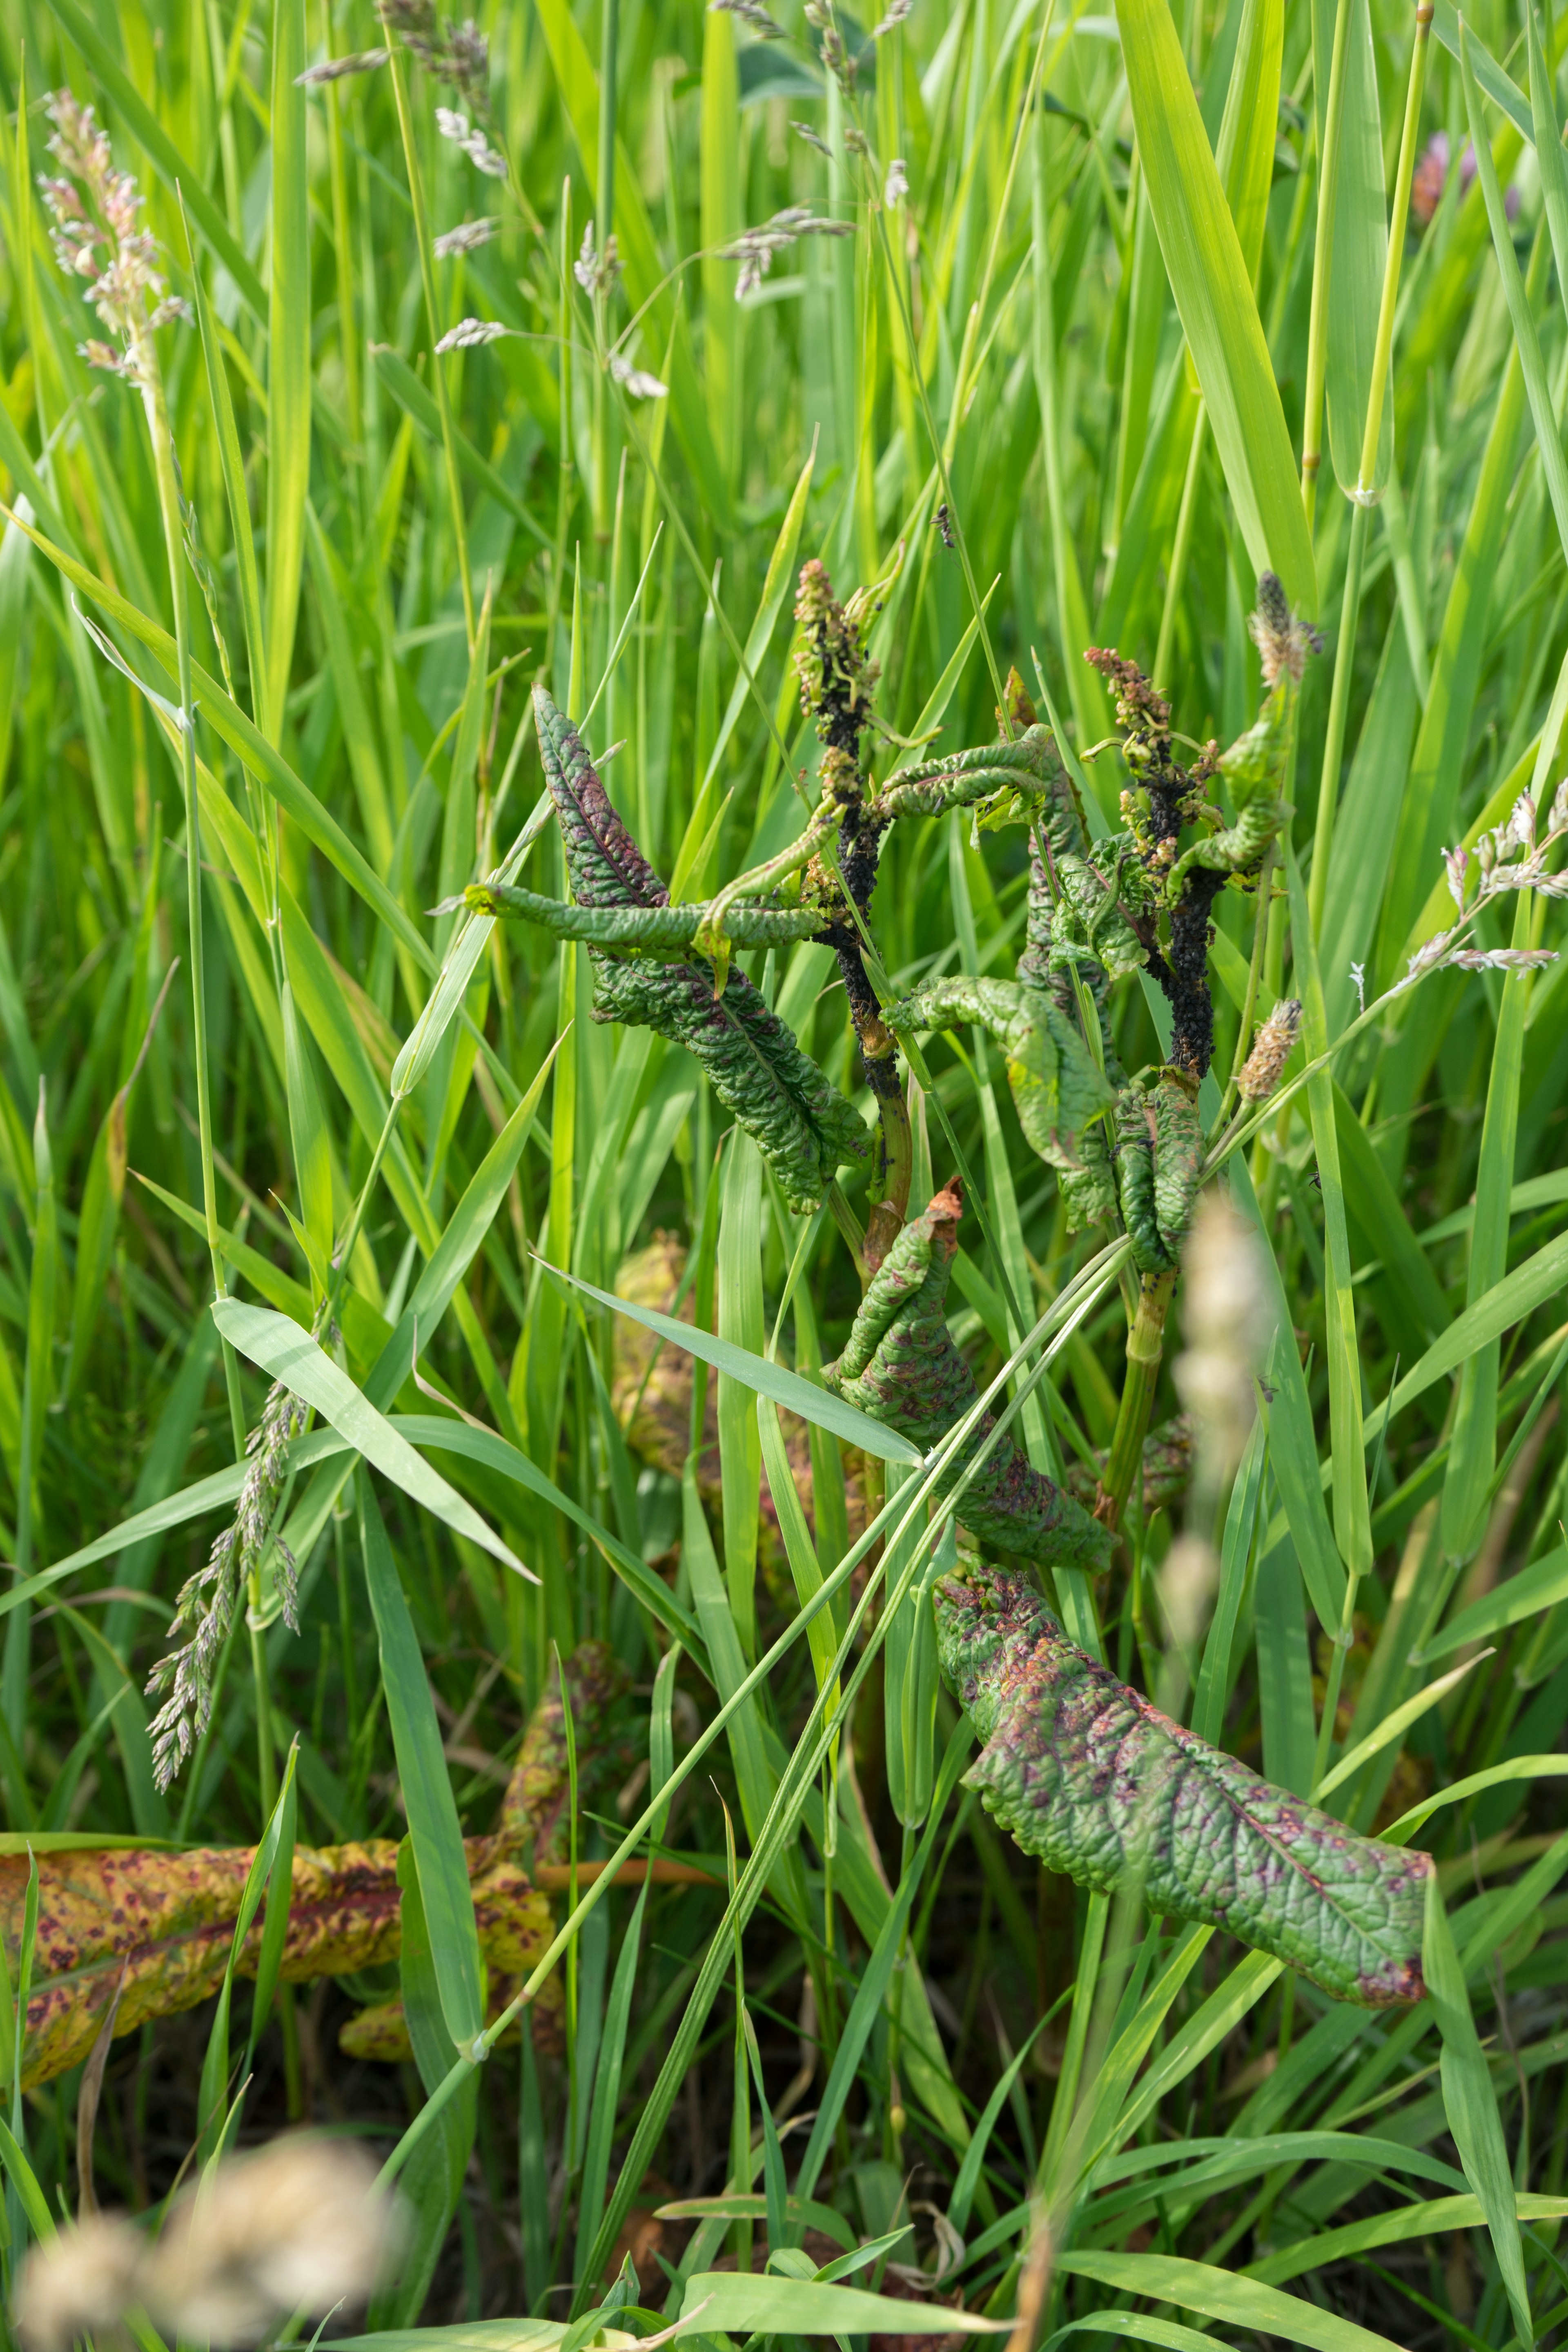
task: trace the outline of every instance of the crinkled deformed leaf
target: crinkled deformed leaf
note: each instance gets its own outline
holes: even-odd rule
[[[1255,873],[1265,853],[1287,823],[1292,810],[1287,796],[1299,691],[1297,677],[1289,667],[1281,670],[1264,699],[1258,719],[1221,758],[1220,766],[1237,813],[1236,824],[1194,842],[1174,863],[1166,879],[1166,897],[1173,905],[1179,898],[1188,873],[1194,866],[1226,874]]]
[[[1378,2008],[1422,1998],[1421,1948],[1430,1856],[1359,1836],[1317,1808],[1280,1790],[1166,1717],[1068,1641],[1042,1600],[1024,1580],[987,1569],[939,1581],[935,1593],[940,1665],[985,1747],[966,1778],[1023,1850],[1081,1883],[1102,1890],[1139,1892],[1153,1912],[1220,1927],[1297,1969],[1336,1998]]]
[[[517,917],[531,921],[559,938],[586,941],[590,945],[655,953],[699,945],[712,911],[712,901],[681,905],[596,907],[565,903],[516,886],[480,882],[469,884],[454,904],[488,918]],[[731,947],[778,946],[815,936],[821,927],[821,914],[809,908],[752,907],[743,902],[727,910],[723,928]]]
[[[865,1295],[844,1353],[822,1373],[829,1389],[930,1452],[973,1403],[977,1393],[973,1373],[952,1341],[943,1312],[962,1209],[962,1189],[955,1181],[899,1234]],[[1080,1505],[1026,1462],[1008,1435],[1002,1436],[958,1505],[962,1522],[973,1535],[1042,1563],[1060,1562],[1097,1570],[1109,1564],[1112,1538]],[[949,1492],[994,1424],[986,1412],[945,1474],[938,1491]]]
[[[218,1990],[225,1977],[252,1850],[208,1849],[178,1853],[123,1848],[39,1855],[39,1911],[24,2054],[24,2085],[52,2079],[89,2053],[123,1975],[115,2035],[195,2006]],[[280,1974],[294,1981],[357,1971],[396,1958],[400,1942],[397,1842],[382,1840],[317,1850],[295,1849],[291,1904]],[[552,1929],[549,1905],[495,1838],[466,1841],[481,1946],[494,1969],[517,1972],[545,1947]],[[19,1953],[28,1871],[25,1857],[0,1856],[0,1933],[13,1973]],[[265,1928],[258,1916],[243,1948],[237,1972],[255,1975]]]
[[[582,739],[542,685],[536,685],[533,695],[535,720],[544,772],[561,827],[573,895],[579,905],[593,908],[663,907],[670,903],[668,888],[643,855],[614,807]]]
[[[651,1027],[690,1052],[704,1070],[717,1096],[755,1141],[778,1178],[789,1208],[797,1215],[816,1210],[840,1164],[867,1158],[869,1147],[861,1116],[801,1050],[793,1034],[743,973],[731,971],[722,997],[714,997],[712,970],[697,964],[616,961],[590,949],[595,961],[595,1018]]]
[[[1138,1266],[1146,1274],[1166,1273],[1176,1266],[1201,1181],[1205,1153],[1195,1084],[1183,1071],[1161,1070],[1151,1087],[1131,1085],[1118,1097],[1115,1157],[1121,1208]]]
[[[871,803],[872,814],[886,822],[910,815],[931,816],[1004,793],[1048,796],[1054,803],[1066,787],[1061,761],[1048,729],[1037,722],[1011,740],[974,748],[905,768],[893,775]]]
[[[114,2034],[195,2006],[221,1986],[254,1849],[205,1849],[183,1853],[124,1846],[38,1852],[39,1908],[24,2053],[24,2086],[52,2079],[89,2053],[123,1975]],[[493,1836],[464,1841],[479,1937],[489,1968],[492,2018],[553,1934],[550,1904],[516,1859],[521,1851],[542,1858],[557,1835],[569,1782],[559,1682],[554,1675],[531,1717]],[[280,1974],[290,1982],[353,1973],[397,1959],[401,1939],[397,1841],[381,1840],[294,1853],[290,1910]],[[605,1643],[584,1642],[565,1667],[576,1733],[580,1786],[615,1756],[613,1709],[626,1679]],[[393,2000],[348,2021],[341,2040],[352,2056],[406,2058],[409,2046],[400,2002]],[[26,1853],[0,1853],[0,1940],[13,1983],[16,1980],[29,1864]],[[242,1949],[237,1973],[256,1974],[265,1921],[258,1916]],[[562,1998],[547,1985],[542,1993],[546,2039]]]
[[[612,952],[589,943],[595,982],[595,1018],[653,1029],[689,1050],[702,1066],[721,1100],[752,1137],[777,1176],[790,1208],[800,1214],[816,1208],[840,1164],[866,1158],[869,1149],[864,1123],[853,1107],[801,1050],[793,1034],[743,973],[731,972],[721,996],[714,995],[714,970],[708,964]],[[547,782],[558,811],[574,894],[580,905],[596,908],[665,908],[669,895],[615,811],[578,735],[542,685],[535,688],[536,720]]]
[[[1082,1166],[1081,1137],[1089,1124],[1114,1108],[1115,1096],[1070,1019],[1047,991],[1014,982],[957,975],[931,982],[887,1013],[888,1024],[898,1032],[941,1028],[960,1021],[982,1025],[1005,1054],[1009,1082],[1026,1139],[1041,1158],[1058,1169],[1076,1170]]]

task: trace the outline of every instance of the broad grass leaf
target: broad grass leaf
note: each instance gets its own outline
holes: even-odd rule
[[[1536,125],[1530,100],[1476,35],[1473,26],[1451,0],[1434,0],[1433,32],[1436,39],[1457,60],[1460,56],[1461,26],[1468,34],[1475,73],[1479,85],[1505,114],[1524,141],[1534,141]]]
[[[1405,1733],[1480,1662],[1479,1656],[1429,1685],[1387,1714],[1366,1737],[1347,1751],[1318,1784],[1313,1795],[1319,1801],[1355,1775],[1366,1762],[1388,1746],[1402,1740]]]
[[[1465,2194],[1412,2203],[1316,2234],[1248,2266],[1245,2275],[1276,2284],[1385,2246],[1446,2235],[1452,2231],[1486,2226],[1487,2217],[1477,2196]],[[1568,2217],[1568,2199],[1528,2192],[1514,2194],[1514,2210],[1518,2221],[1553,2221]]]
[[[1560,126],[1534,0],[1525,0],[1524,9],[1533,130],[1531,133],[1535,144],[1543,200],[1558,276],[1560,298],[1568,280],[1568,171],[1562,151]],[[1498,92],[1484,82],[1482,65],[1492,62],[1473,33],[1469,34],[1471,68],[1496,99]]]
[[[1249,285],[1257,284],[1274,171],[1284,31],[1284,0],[1245,0],[1215,150],[1215,163],[1235,226]]]
[[[569,2330],[567,2322],[521,2317],[486,2321],[480,2320],[423,2327],[389,2328],[350,2337],[322,2340],[319,2352],[553,2352]],[[605,2352],[630,2352],[640,2339],[635,2334],[606,2326],[593,2340]]]
[[[1421,1654],[1424,1663],[1447,1654],[1469,1643],[1482,1641],[1549,1609],[1568,1596],[1568,1547],[1560,1547],[1510,1577],[1455,1616],[1434,1641],[1427,1643]]]
[[[1404,1813],[1381,1834],[1389,1843],[1400,1843],[1417,1833],[1436,1811],[1496,1787],[1568,1775],[1568,1756],[1554,1754],[1513,1757],[1455,1781]]]
[[[1428,1884],[1423,1965],[1429,1997],[1436,2013],[1442,2043],[1441,2080],[1444,2106],[1456,2146],[1487,2224],[1520,2339],[1528,2348],[1534,2341],[1514,2189],[1499,2109],[1436,1873]]]
[[[1153,2315],[1112,2306],[1084,2319],[1072,2321],[1046,2338],[1041,2352],[1055,2352],[1055,2347],[1077,2334],[1114,2336],[1166,2347],[1166,2352],[1214,2352],[1215,2336]]]
[[[1208,2263],[1155,2253],[1069,2251],[1056,2256],[1056,2269],[1064,2273],[1094,2281],[1118,2292],[1136,2294],[1259,2335],[1310,2347],[1310,2352],[1398,2352],[1388,2338],[1304,2299],[1288,2295],[1252,2278],[1232,2274]]]
[[[0,2121],[0,2159],[34,2235],[46,2243],[58,2238],[58,2227],[30,2162],[7,2125]]]
[[[312,1405],[365,1460],[446,1524],[531,1581],[537,1580],[464,1498],[425,1462],[300,1327],[289,1318],[229,1298],[214,1303],[214,1320],[237,1349]]]
[[[743,1386],[881,1460],[905,1462],[918,1466],[923,1459],[919,1448],[859,1411],[789,1370],[651,1308],[638,1306],[549,1266],[546,1271],[741,1382]]]
[[[1398,1381],[1385,1405],[1367,1414],[1364,1433],[1368,1443],[1375,1439],[1385,1423],[1426,1390],[1464,1365],[1483,1346],[1505,1333],[1556,1296],[1568,1281],[1568,1232],[1548,1243],[1468,1305],[1410,1371]]]
[[[1117,14],[1135,128],[1157,233],[1240,529],[1255,570],[1273,569],[1292,603],[1310,614],[1317,611],[1318,583],[1292,450],[1244,257],[1197,107],[1167,0],[1119,0]]]
[[[934,2304],[881,2295],[861,2288],[770,2274],[756,2276],[720,2272],[700,2273],[687,2280],[679,2331],[680,2335],[724,2332],[743,2338],[754,2333],[804,2336],[998,2334],[1010,2332],[1014,2322]]]
[[[1328,306],[1325,386],[1331,457],[1340,488],[1346,493],[1380,491],[1386,480],[1394,447],[1394,404],[1384,398],[1374,478],[1363,484],[1361,465],[1388,245],[1387,217],[1376,64],[1369,0],[1343,0],[1351,11],[1344,56],[1342,108],[1336,154]]]

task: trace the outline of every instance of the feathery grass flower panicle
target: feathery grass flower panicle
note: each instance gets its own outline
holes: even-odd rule
[[[660,399],[668,396],[668,388],[656,374],[640,367],[621,352],[611,352],[606,362],[607,370],[613,380],[624,389],[629,397],[636,399]]]
[[[489,62],[487,38],[471,18],[459,24],[441,16],[431,0],[376,0],[376,13],[384,27],[396,35],[403,46],[429,76],[453,88],[471,112],[489,115]]]
[[[386,63],[390,53],[385,47],[376,47],[365,51],[323,59],[295,77],[297,86],[310,88],[333,83],[343,79],[366,74],[377,70]]]
[[[1568,777],[1562,780],[1553,796],[1545,834],[1538,835],[1538,814],[1533,796],[1527,791],[1519,796],[1504,823],[1479,835],[1471,852],[1462,846],[1441,851],[1445,878],[1459,919],[1422,942],[1408,961],[1406,971],[1387,993],[1399,994],[1432,971],[1446,968],[1522,972],[1541,969],[1556,961],[1558,951],[1542,948],[1482,948],[1459,944],[1461,933],[1485,905],[1510,891],[1531,890],[1550,898],[1568,898],[1568,870],[1553,871],[1547,863],[1552,851],[1568,836]],[[1477,877],[1473,896],[1468,887],[1471,872]]]
[[[1237,1079],[1238,1091],[1244,1100],[1254,1105],[1267,1101],[1277,1089],[1300,1030],[1303,1010],[1300,1000],[1289,999],[1280,1001],[1256,1031],[1250,1051]]]
[[[510,331],[502,322],[468,317],[460,320],[440,337],[435,347],[437,355],[445,355],[458,350],[483,346],[505,337]]]
[[[708,0],[708,13],[729,14],[744,23],[760,39],[765,41],[784,38],[784,32],[760,0]]]
[[[573,267],[573,276],[591,299],[607,297],[620,281],[623,272],[616,237],[612,231],[602,256],[595,245],[595,222],[590,218],[585,226],[578,257]]]
[[[508,169],[504,156],[490,146],[483,127],[471,121],[467,114],[458,110],[437,106],[435,112],[437,127],[441,136],[460,148],[480,172],[490,177],[505,178]]]
[[[784,208],[761,226],[745,229],[733,242],[719,249],[718,258],[737,260],[742,265],[736,287],[736,300],[742,300],[758,287],[771,268],[774,255],[788,248],[800,237],[810,236],[853,236],[854,224],[820,216],[807,205],[798,205]]]
[[[1254,1380],[1275,1327],[1260,1247],[1255,1230],[1243,1222],[1225,1193],[1211,1187],[1197,1203],[1184,1255],[1183,1323],[1188,1345],[1171,1368],[1179,1396],[1196,1423],[1199,1454],[1207,1456],[1212,1483],[1218,1486],[1237,1465],[1255,1415]]]
[[[273,1383],[259,1423],[247,1438],[247,1465],[232,1521],[216,1538],[206,1563],[183,1586],[170,1630],[187,1633],[186,1642],[157,1662],[145,1687],[150,1695],[171,1694],[150,1726],[154,1781],[166,1791],[210,1719],[215,1673],[242,1583],[261,1568],[270,1545],[283,1620],[298,1633],[298,1565],[289,1546],[274,1528],[277,1507],[287,1480],[289,1444],[305,1427],[309,1407],[281,1383]]]
[[[62,173],[39,175],[38,185],[51,221],[51,244],[64,271],[87,281],[88,296],[102,322],[118,339],[118,346],[90,337],[77,347],[89,364],[135,383],[151,398],[155,371],[149,338],[153,331],[175,319],[188,321],[192,313],[183,298],[169,295],[158,240],[139,223],[143,199],[133,175],[115,170],[108,139],[90,104],[80,103],[67,88],[49,97],[46,110],[55,128],[47,147],[62,167]]]
[[[890,210],[896,207],[910,192],[906,162],[903,158],[894,157],[889,163],[884,182],[882,200],[885,207]],[[950,545],[952,539],[944,532]]]
[[[437,258],[454,258],[479,249],[494,238],[500,226],[499,219],[493,216],[482,216],[479,219],[462,223],[437,235],[432,241],[432,249]]]
[[[182,2196],[155,2241],[124,2215],[98,2216],[30,2249],[18,2281],[15,2315],[28,2352],[63,2352],[83,2334],[107,2337],[140,2307],[166,2336],[237,2348],[258,2344],[281,2317],[294,2311],[320,2318],[342,2304],[362,2304],[387,2274],[405,2234],[401,2203],[377,2188],[373,2160],[350,2142],[316,2140],[300,2135],[282,2138],[254,2153],[226,2158]]]
[[[834,76],[846,100],[853,100],[858,70],[858,57],[850,52],[835,21],[831,0],[805,0],[804,13],[807,23],[820,37],[820,54],[823,66]]]

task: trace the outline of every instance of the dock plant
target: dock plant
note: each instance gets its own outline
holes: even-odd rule
[[[1566,1172],[1568,801],[1568,220],[1562,12],[1363,0],[841,6],[837,0],[489,0],[471,21],[429,0],[21,1],[0,16],[0,2329],[40,2347],[273,2330],[295,2273],[247,2183],[362,2219],[311,2232],[308,2307],[333,2342],[745,2347],[984,2333],[1047,2352],[1083,2334],[1343,2352],[1549,2346],[1568,2320]],[[345,2135],[378,2171],[312,2194]]]

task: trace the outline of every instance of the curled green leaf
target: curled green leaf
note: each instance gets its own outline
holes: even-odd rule
[[[1371,2007],[1399,2006],[1423,1998],[1421,1955],[1426,1885],[1434,1867],[1430,1856],[1356,1835],[1322,1811],[1280,1790],[1173,1720],[1070,1643],[1044,1602],[1024,1580],[985,1568],[942,1580],[934,1588],[941,1668],[985,1747],[965,1779],[1023,1850],[1080,1883],[1104,1891],[1138,1893],[1154,1913],[1220,1927],[1300,1970],[1335,1998]]]
[[[992,743],[908,768],[892,776],[872,803],[874,814],[887,822],[911,815],[937,815],[951,808],[972,805],[1000,792],[1047,793],[1054,798],[1062,772],[1060,760],[1048,729],[1037,723],[1011,741]]]
[[[1157,1072],[1151,1085],[1130,1085],[1118,1097],[1115,1155],[1121,1209],[1139,1267],[1145,1274],[1167,1273],[1176,1266],[1201,1180],[1204,1148],[1195,1083],[1184,1072],[1167,1068]]]
[[[1057,1168],[1076,1169],[1083,1165],[1079,1139],[1085,1128],[1114,1108],[1115,1097],[1102,1072],[1098,1068],[1072,1019],[1045,990],[994,979],[954,976],[931,982],[885,1014],[894,1031],[942,1028],[961,1021],[983,1026],[1005,1055],[1008,1078],[1026,1139],[1039,1156]]]
[[[658,961],[623,951],[626,941],[597,944],[589,937],[596,1019],[649,1027],[692,1052],[722,1103],[754,1139],[777,1176],[788,1204],[798,1214],[816,1209],[840,1165],[868,1156],[865,1123],[801,1048],[745,975],[735,971],[718,997],[712,966],[700,961]],[[581,908],[633,913],[632,927],[651,909],[687,921],[687,910],[669,908],[668,893],[614,809],[579,736],[542,685],[534,689],[536,719],[546,779],[559,815],[573,891]],[[731,938],[771,911],[736,908],[725,918]],[[785,936],[800,937],[798,916],[785,919]]]
[[[962,1210],[962,1189],[955,1181],[898,1234],[865,1295],[844,1353],[822,1373],[830,1390],[930,1452],[973,1404],[978,1395],[973,1373],[952,1341],[943,1313]],[[1075,1500],[1030,1465],[1005,1434],[993,1449],[958,1505],[962,1522],[974,1536],[1043,1564],[1056,1561],[1096,1570],[1108,1566],[1112,1538]],[[938,1492],[950,1492],[994,1425],[984,1413],[940,1482]]]
[[[595,908],[569,904],[513,886],[477,883],[467,886],[460,903],[484,916],[522,918],[563,939],[584,940],[591,945],[626,948],[647,954],[703,944],[702,935],[710,917],[710,902],[650,907]],[[820,928],[820,916],[812,909],[752,908],[742,903],[728,911],[726,935],[732,947],[748,948],[784,944],[812,937]]]

